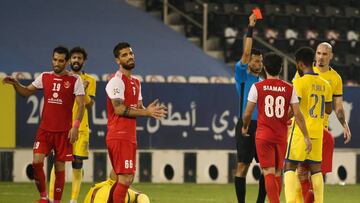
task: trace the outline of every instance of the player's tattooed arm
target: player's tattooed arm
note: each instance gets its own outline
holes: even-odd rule
[[[149,106],[143,109],[141,108],[133,108],[125,106],[123,100],[117,99],[112,99],[112,106],[113,104],[115,114],[125,117],[131,117],[146,116],[153,117],[157,119],[164,117],[166,113],[167,113],[166,108],[161,105],[158,105],[158,100],[153,101]]]
[[[111,101],[114,108],[114,113],[121,116],[128,117],[129,117],[130,108],[124,105],[124,100],[120,99],[112,99]]]
[[[336,111],[336,115],[340,123],[344,126],[346,122],[344,113],[343,109]]]
[[[119,107],[124,104],[123,100],[119,99],[112,99],[111,101],[114,107]]]
[[[345,113],[343,105],[343,97],[333,97],[334,101],[334,105],[335,113],[339,121],[343,127],[344,144],[345,143],[346,145],[349,141],[350,142],[352,135],[350,129],[346,120]]]
[[[345,119],[345,114],[343,104],[343,98],[341,97],[333,97],[334,103],[334,107],[335,113],[339,121],[343,126],[347,123]]]

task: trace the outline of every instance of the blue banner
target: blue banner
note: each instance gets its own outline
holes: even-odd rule
[[[161,120],[157,120],[150,118],[138,118],[137,134],[138,138],[138,145],[140,149],[235,149],[235,125],[237,121],[238,107],[238,97],[235,89],[235,85],[205,84],[142,83],[142,87],[143,101],[145,106],[153,100],[158,98],[168,109],[168,116]],[[16,105],[17,143],[17,147],[32,147],[33,142],[40,119],[41,111],[43,103],[43,98],[40,90],[38,93],[27,98],[17,97]],[[344,105],[346,113],[346,118],[349,122],[350,127],[354,136],[351,142],[347,145],[343,144],[342,129],[334,113],[330,117],[330,127],[332,132],[336,139],[336,147],[347,148],[360,148],[360,139],[357,135],[359,130],[355,127],[360,125],[359,110],[360,112],[360,88],[354,88],[348,87],[344,89]],[[89,119],[91,131],[90,138],[90,147],[94,149],[105,148],[106,125],[107,121],[106,105],[105,82],[97,82],[97,90],[96,101],[89,114]]]

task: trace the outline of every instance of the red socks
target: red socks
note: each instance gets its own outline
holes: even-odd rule
[[[113,194],[117,184],[117,182],[116,182],[112,185],[111,189],[109,193],[109,197],[107,203],[113,203]]]
[[[282,176],[275,176],[278,187],[279,195],[280,196],[282,189]]]
[[[307,195],[311,187],[311,184],[309,180],[307,179],[303,180],[300,181],[301,184],[302,194],[304,201],[305,201]]]
[[[270,202],[271,203],[280,203],[279,190],[278,182],[274,174],[269,174],[265,176],[265,185],[268,198]]]
[[[54,202],[58,201],[56,200],[61,200],[62,195],[64,187],[65,177],[65,171],[55,171],[55,179],[54,196]]]
[[[304,198],[304,203],[314,203],[314,195],[312,190],[310,189],[307,193],[305,197]]]
[[[121,184],[122,183],[116,183],[116,186],[113,193],[113,202],[118,203],[125,203],[126,194],[129,187],[129,186]]]
[[[33,163],[33,170],[35,182],[36,185],[41,197],[45,197],[47,196],[46,191],[45,174],[43,168],[44,163]]]

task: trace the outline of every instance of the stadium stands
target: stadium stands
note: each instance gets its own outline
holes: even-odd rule
[[[6,77],[8,75],[6,73],[2,72],[0,72],[0,78]]]
[[[10,75],[13,76],[15,78],[20,80],[23,79],[31,80],[32,78],[32,77],[31,73],[27,72],[14,72]]]
[[[352,56],[344,56],[348,53],[356,55],[360,55],[360,43],[359,39],[360,31],[360,1],[354,0],[347,0],[343,1],[333,0],[307,0],[301,1],[291,0],[287,1],[275,0],[264,1],[250,0],[207,0],[195,1],[187,0],[181,1],[169,0],[169,2],[180,8],[184,8],[184,12],[200,22],[202,21],[202,9],[200,4],[206,2],[209,6],[209,36],[216,36],[222,38],[222,45],[226,62],[232,62],[238,60],[242,50],[242,40],[233,39],[231,44],[229,44],[229,27],[241,39],[248,22],[248,16],[254,7],[259,7],[263,10],[264,19],[256,26],[257,36],[264,39],[275,47],[285,52],[292,53],[301,46],[310,46],[315,48],[318,43],[324,41],[330,42],[334,48],[335,59],[333,61],[333,65],[336,70],[345,74],[344,78],[354,80],[360,83],[360,76],[349,70],[356,70],[360,69],[359,63],[355,63]],[[194,29],[187,29],[186,36],[201,36],[201,31],[193,27],[189,22],[184,20],[185,26]],[[257,47],[266,50],[268,49],[254,42]],[[161,6],[161,1],[156,1],[152,0],[153,4],[156,2]]]
[[[172,83],[186,83],[187,81],[185,77],[180,75],[169,75],[171,76],[167,76],[167,82]]]
[[[164,76],[160,75],[148,75],[145,77],[145,81],[148,82],[165,82],[165,80]]]
[[[210,83],[226,84],[230,83],[230,79],[226,77],[218,76],[214,76],[210,77]]]
[[[203,76],[189,76],[189,83],[209,83],[209,79],[207,77]]]
[[[24,71],[32,73],[51,70],[50,62],[51,53],[54,47],[61,44],[68,47],[81,46],[85,48],[89,54],[85,72],[94,73],[100,76],[105,73],[113,73],[117,68],[112,51],[113,47],[120,41],[128,41],[132,46],[136,55],[137,68],[135,73],[143,76],[153,74],[166,76],[171,75],[180,75],[187,76],[191,75],[210,76],[216,75],[231,76],[231,70],[225,63],[207,56],[203,51],[191,43],[187,41],[185,37],[175,32],[171,29],[142,11],[131,6],[124,0],[119,1],[107,0],[52,1],[40,0],[28,1],[24,0],[15,1],[5,0],[1,2],[0,11],[1,15],[0,22],[2,28],[0,39],[0,63],[1,71],[7,74],[17,71]]]

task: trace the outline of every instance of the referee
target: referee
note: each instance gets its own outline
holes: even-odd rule
[[[238,122],[236,128],[236,134],[237,156],[238,160],[235,177],[235,186],[237,198],[239,203],[245,203],[246,185],[246,177],[250,164],[254,158],[258,162],[255,145],[255,136],[257,124],[257,109],[254,110],[249,127],[248,136],[243,136],[241,132],[243,113],[245,110],[247,103],[247,99],[250,88],[253,84],[259,81],[259,74],[261,73],[263,64],[262,65],[263,58],[261,52],[255,49],[252,49],[252,36],[256,21],[256,17],[253,13],[249,18],[248,30],[244,44],[243,54],[240,61],[235,64],[235,76],[237,92],[240,98],[240,112]],[[257,203],[264,203],[266,196],[265,184],[263,174],[259,181],[259,191],[257,201]]]

